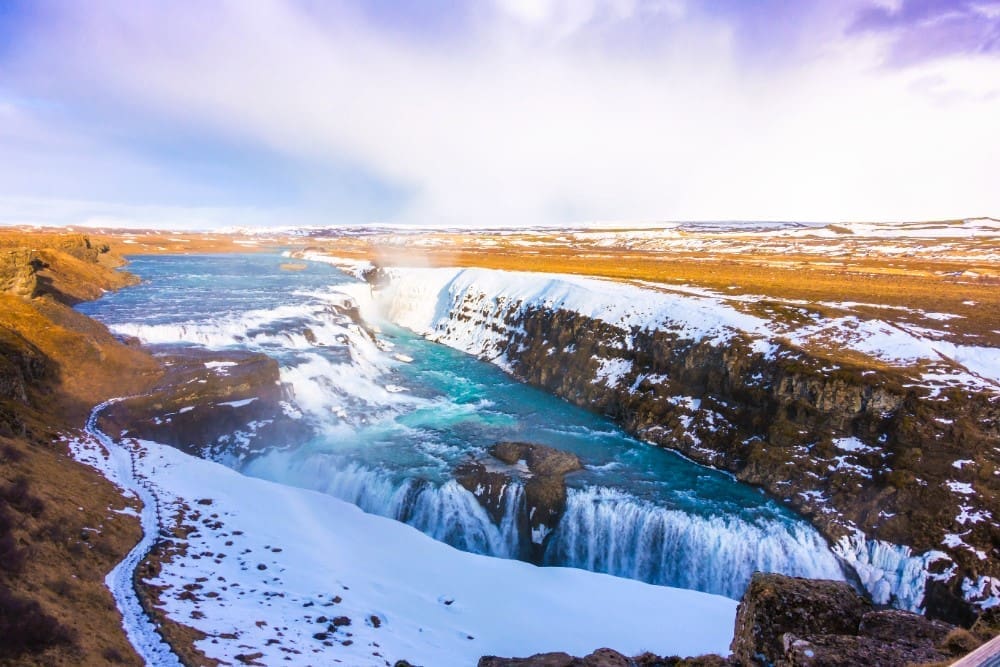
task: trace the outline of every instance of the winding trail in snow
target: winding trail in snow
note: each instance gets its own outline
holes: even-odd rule
[[[105,578],[105,583],[112,593],[123,619],[123,624],[127,637],[145,664],[157,667],[181,667],[182,663],[158,632],[155,624],[144,611],[134,586],[134,572],[154,546],[161,527],[158,499],[146,481],[136,474],[132,452],[119,444],[98,428],[97,421],[101,412],[109,406],[125,398],[116,398],[104,402],[94,407],[84,429],[107,449],[109,457],[108,467],[115,472],[117,483],[138,496],[142,503],[140,518],[143,534],[141,539],[122,561],[117,564]]]

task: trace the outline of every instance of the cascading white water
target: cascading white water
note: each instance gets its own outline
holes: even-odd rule
[[[569,490],[566,511],[551,540],[545,555],[546,563],[571,566],[662,584],[710,592],[739,598],[754,571],[774,571],[796,576],[843,579],[842,571],[820,536],[814,531],[774,520],[764,520],[752,523],[734,516],[699,516],[685,512],[667,509],[643,502],[628,494],[608,488]]]
[[[356,505],[367,512],[402,521],[435,538],[465,551],[506,558],[517,558],[520,548],[516,519],[523,502],[523,486],[511,483],[505,496],[504,518],[499,525],[494,524],[475,496],[452,480],[437,484],[411,478],[399,480],[386,471],[371,469],[355,463],[332,465],[322,457],[310,457],[297,463],[272,455],[251,462],[243,469],[246,473],[321,491]]]
[[[147,259],[136,261],[160,279],[117,294],[108,322],[117,333],[135,335],[150,343],[197,343],[211,347],[240,347],[268,353],[280,361],[282,381],[294,396],[288,409],[317,429],[314,442],[288,450],[281,443],[253,458],[232,463],[248,474],[331,494],[371,512],[403,521],[429,535],[464,550],[501,557],[523,557],[534,550],[523,530],[524,490],[519,482],[508,485],[499,526],[471,493],[454,480],[452,471],[461,461],[484,457],[491,444],[503,439],[525,439],[578,453],[586,466],[570,484],[566,514],[549,540],[543,561],[739,597],[753,569],[842,579],[836,561],[817,532],[769,501],[721,476],[627,438],[601,419],[504,377],[495,367],[387,327],[374,341],[352,315],[358,305],[363,313],[376,310],[367,285],[315,275],[312,291],[281,288],[309,278],[309,274],[281,272],[274,257],[245,259],[264,273],[226,272],[225,261]],[[412,281],[422,299],[400,299],[398,304],[414,306],[411,317],[429,309],[428,324],[448,315],[452,299],[445,279],[431,285]],[[485,352],[500,320],[468,322],[474,352]],[[210,299],[189,299],[194,275],[219,270],[223,281],[211,280]],[[246,275],[263,275],[272,289],[249,291]],[[190,273],[176,272],[171,261],[190,262]],[[149,303],[157,303],[160,311],[149,313]]]
[[[566,511],[547,545],[544,564],[583,568],[654,583],[698,590],[739,598],[754,571],[773,571],[797,576],[843,579],[842,571],[820,536],[810,528],[772,519],[745,520],[737,516],[700,516],[682,511],[662,508],[613,488],[568,489]],[[524,511],[523,485],[514,481],[506,489],[501,524],[495,524],[474,495],[452,480],[439,484],[411,479],[396,480],[388,471],[370,469],[354,463],[338,465],[321,457],[309,457],[294,463],[271,455],[250,463],[246,472],[322,491],[352,503],[368,512],[400,520],[461,550],[514,559],[528,550],[518,530],[518,515]]]

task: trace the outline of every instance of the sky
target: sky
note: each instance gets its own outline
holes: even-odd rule
[[[381,223],[468,227],[693,220],[925,220],[1000,214],[1000,0],[334,0],[0,0],[0,223],[21,223],[199,228],[223,226],[328,225]]]

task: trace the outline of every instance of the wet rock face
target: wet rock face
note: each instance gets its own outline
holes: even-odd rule
[[[909,664],[946,660],[953,656],[942,646],[954,626],[900,610],[872,610],[872,606],[844,582],[801,579],[774,574],[756,573],[738,607],[732,648],[734,661],[739,665],[826,666],[850,666],[862,664],[903,667]]]
[[[265,355],[246,352],[221,353],[192,349],[162,357],[168,372],[153,392],[116,403],[101,413],[100,428],[115,437],[127,436],[151,440],[176,447],[188,453],[209,458],[218,458],[223,455],[240,459],[268,445],[296,444],[310,433],[305,424],[286,415],[282,405],[283,397],[277,362]]]
[[[454,473],[456,480],[467,490],[474,494],[479,502],[487,512],[494,523],[500,525],[506,512],[507,496],[514,481],[510,473],[503,471],[494,471],[488,470],[485,464],[477,461],[468,461],[460,464],[455,468]]]
[[[529,545],[520,557],[531,562],[540,563],[550,536],[564,513],[566,504],[565,474],[582,469],[579,459],[573,454],[538,444],[518,442],[500,442],[489,448],[490,455],[504,466],[498,468],[479,461],[461,463],[455,471],[456,480],[476,497],[495,523],[499,525],[508,511],[518,512],[516,519],[521,545]],[[523,484],[523,505],[513,508],[508,507],[513,484]]]

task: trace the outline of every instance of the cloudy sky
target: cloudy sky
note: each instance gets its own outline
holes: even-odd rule
[[[777,219],[790,220],[930,219],[1000,214],[1000,0],[369,0],[216,0],[0,0],[0,222],[169,226],[325,224],[380,222],[482,226],[601,221]]]

